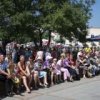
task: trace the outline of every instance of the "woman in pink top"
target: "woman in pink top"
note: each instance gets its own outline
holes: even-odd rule
[[[70,79],[70,74],[68,70],[69,69],[64,68],[64,64],[65,56],[64,54],[61,54],[61,57],[59,61],[58,59],[57,65],[58,69],[62,72],[63,72],[63,77],[64,81],[68,79]]]

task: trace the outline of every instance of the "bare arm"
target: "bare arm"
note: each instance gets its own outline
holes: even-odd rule
[[[0,74],[2,74],[8,76],[9,74],[1,69],[0,70]]]
[[[18,65],[18,66],[21,72],[26,76],[27,76],[27,74],[22,68],[19,62]]]

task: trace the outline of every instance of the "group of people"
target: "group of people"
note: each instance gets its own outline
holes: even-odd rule
[[[55,48],[49,49],[47,48],[46,50],[40,49],[36,51],[35,49],[26,48],[24,49],[20,47],[20,49],[15,47],[12,52],[13,53],[6,53],[6,55],[5,55],[1,53],[0,56],[0,82],[4,82],[5,84],[5,92],[7,96],[11,95],[12,93],[16,93],[18,94],[22,92],[22,90],[23,90],[28,93],[31,93],[32,89],[36,89],[48,87],[67,81],[70,82],[74,82],[75,80],[79,80],[83,77],[84,78],[86,77],[91,78],[95,76],[100,74],[100,51],[95,48],[84,48],[77,50],[76,49],[70,50],[64,48],[59,51]]]

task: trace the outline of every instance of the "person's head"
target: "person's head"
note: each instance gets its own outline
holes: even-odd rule
[[[28,48],[26,46],[25,50],[28,51]]]
[[[65,59],[65,54],[62,53],[61,56],[60,60],[61,58],[61,60]]]
[[[25,58],[24,55],[21,55],[20,57],[20,61],[23,62],[25,62]]]
[[[33,62],[31,61],[33,61],[33,57],[31,55],[29,58],[29,61]]]
[[[62,50],[63,53],[66,53],[66,49],[64,47]]]
[[[55,57],[53,60],[53,63],[57,63],[57,59]]]
[[[84,58],[84,56],[83,55],[79,55],[79,59],[83,60]]]
[[[52,56],[47,56],[46,59],[46,61],[52,62]]]
[[[66,53],[66,58],[70,59],[68,58],[70,58],[70,53]]]
[[[38,57],[36,60],[36,62],[40,62],[41,63],[43,61],[41,57]]]
[[[0,62],[3,62],[4,60],[4,55],[2,54],[0,54]]]
[[[14,69],[15,66],[12,60],[9,60],[9,69]]]
[[[71,53],[70,55],[70,59],[73,59],[73,55]]]

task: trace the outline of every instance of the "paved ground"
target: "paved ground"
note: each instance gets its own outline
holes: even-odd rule
[[[97,76],[97,77],[90,79],[83,79],[80,81],[78,81],[71,83],[66,82],[58,85],[56,85],[48,89],[49,88],[44,89],[40,89],[37,91],[32,91],[32,93],[30,94],[23,93],[22,95],[24,96],[18,96],[16,95],[12,97],[8,97],[2,100],[100,100],[100,76]]]

